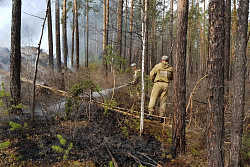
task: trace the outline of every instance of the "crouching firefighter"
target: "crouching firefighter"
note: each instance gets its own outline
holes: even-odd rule
[[[140,85],[141,77],[141,70],[137,67],[136,63],[132,63],[131,66],[131,67],[133,71],[133,80],[126,85],[128,86],[132,85],[132,87],[130,89],[130,96],[133,100],[133,102],[132,109],[136,103],[140,101],[140,95],[141,89]]]

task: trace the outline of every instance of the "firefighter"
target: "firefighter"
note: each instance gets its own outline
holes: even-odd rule
[[[165,116],[166,110],[168,87],[170,80],[174,79],[173,78],[173,69],[169,63],[169,57],[164,55],[161,60],[161,63],[158,64],[151,70],[150,75],[150,79],[153,83],[154,82],[153,88],[151,94],[150,101],[148,107],[149,114],[154,115],[155,113],[155,107],[157,99],[160,98],[160,109],[159,113],[161,117]],[[162,119],[160,119],[160,122],[162,122]]]
[[[135,105],[136,108],[138,108],[137,104],[140,100],[140,87],[141,85],[139,84],[141,79],[141,70],[137,67],[136,63],[132,63],[131,66],[131,67],[133,71],[133,80],[127,84],[127,86],[132,85],[131,89],[130,90],[130,96],[132,100],[133,98],[133,102],[132,107],[133,109]]]

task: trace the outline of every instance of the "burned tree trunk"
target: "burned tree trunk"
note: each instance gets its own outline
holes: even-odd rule
[[[224,166],[223,146],[224,126],[224,64],[224,41],[225,37],[224,30],[224,0],[210,0],[209,7],[209,43],[208,66],[208,94],[207,123],[207,138],[208,166],[211,167],[220,167]]]
[[[245,89],[245,85],[246,63],[246,58],[247,36],[248,22],[249,4],[249,0],[241,0],[239,4],[238,15],[238,26],[236,44],[236,50],[234,72],[235,76],[234,77],[234,86],[235,90],[234,99],[234,108],[232,113],[231,128],[231,141],[229,162],[229,166],[232,167],[236,167],[241,166],[240,160],[240,156],[242,141],[243,127],[244,111]]]
[[[172,156],[175,157],[179,154],[185,154],[186,150],[185,127],[185,123],[186,109],[185,105],[186,101],[186,55],[187,35],[188,13],[188,0],[182,0],[178,1],[178,15],[177,22],[176,45],[175,57],[174,76],[174,111],[173,115],[172,138]]]
[[[10,87],[11,97],[13,98],[12,105],[17,106],[21,101],[20,95],[21,93],[21,83],[20,79],[21,65],[21,0],[13,0],[12,3],[12,15],[11,34],[11,45],[10,64]],[[15,107],[11,110],[15,113],[16,113],[21,109],[16,109]]]

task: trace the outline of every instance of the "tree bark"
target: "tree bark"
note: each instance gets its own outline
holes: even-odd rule
[[[63,17],[62,21],[63,37],[63,47],[64,63],[64,67],[67,68],[67,62],[68,54],[68,50],[67,35],[67,9],[66,11],[67,4],[67,0],[63,0]]]
[[[11,96],[13,100],[12,105],[16,106],[21,103],[21,97],[20,99],[21,93],[21,83],[20,79],[21,65],[21,0],[13,0],[12,3],[12,15],[11,34],[11,45],[10,64],[10,88]],[[19,110],[21,109],[12,108],[12,112],[16,113],[22,110]]]
[[[225,62],[224,67],[225,67],[224,71],[225,91],[225,95],[228,95],[229,91],[229,81],[230,59],[230,41],[231,25],[231,0],[226,0],[225,3]]]
[[[162,38],[161,36],[162,40],[161,52],[161,56],[165,55],[164,54],[164,39],[165,25],[164,21],[165,19],[164,15],[165,13],[165,0],[163,0],[163,4],[162,19]]]
[[[86,11],[87,11],[86,14],[87,12],[86,18],[87,16],[86,31],[86,43],[87,41],[86,48],[86,52],[85,63],[85,67],[89,68],[88,67],[89,61],[89,46],[88,48],[89,44],[89,0],[87,0],[87,3],[86,8],[87,6]]]
[[[175,157],[179,154],[185,154],[186,150],[185,126],[186,106],[185,108],[186,98],[186,55],[187,35],[188,13],[188,0],[179,0],[178,3],[177,13],[178,13],[177,23],[176,44],[175,58],[174,75],[174,111],[173,115],[172,138],[172,156]]]
[[[210,167],[223,167],[224,165],[223,147],[224,125],[224,43],[225,39],[224,28],[224,0],[210,0],[209,5],[209,43],[208,66],[208,91],[207,126],[207,142],[208,160],[207,165]]]
[[[239,3],[238,13],[238,17],[236,47],[235,61],[234,72],[234,88],[235,92],[234,97],[234,106],[232,114],[231,127],[231,139],[229,163],[229,167],[237,167],[242,166],[240,158],[241,158],[240,155],[242,143],[243,125],[244,113],[245,91],[245,86],[246,64],[246,59],[247,37],[248,22],[249,6],[249,0],[240,0]]]
[[[51,7],[51,2],[47,5],[49,5],[48,7],[48,11],[47,15],[48,19],[47,18],[48,30],[48,37],[49,53],[49,65],[51,69],[54,69],[54,65],[53,50],[53,39],[52,26],[52,22]],[[47,0],[48,3],[49,0]]]
[[[123,14],[123,0],[118,0],[117,18],[117,52],[119,56],[123,57],[122,54],[122,30]]]
[[[169,49],[170,53],[169,54],[170,64],[173,64],[173,0],[171,0],[170,9],[170,24],[169,31],[170,41],[170,45]]]
[[[56,26],[56,54],[57,66],[56,66],[58,71],[60,72],[61,70],[61,54],[60,39],[60,13],[59,4],[59,0],[56,0],[55,3],[55,14],[56,20],[55,18]]]
[[[75,46],[74,48],[75,44],[75,40],[74,42],[75,36],[74,37],[75,31],[75,13],[73,8],[73,12],[72,25],[72,44],[71,48],[72,46],[71,50],[72,48],[71,53],[71,66],[73,69],[74,65],[74,54]]]
[[[74,0],[74,5],[75,19],[75,30],[76,44],[76,66],[78,70],[79,67],[79,35],[78,20],[78,13],[77,4],[77,0]]]
[[[133,14],[134,0],[132,0],[131,3],[130,19],[130,33],[129,31],[130,35],[129,50],[129,55],[128,62],[130,66],[132,62],[132,44],[133,30]]]

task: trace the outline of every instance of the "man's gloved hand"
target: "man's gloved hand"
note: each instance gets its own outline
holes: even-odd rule
[[[130,83],[127,83],[126,86],[130,86]]]

